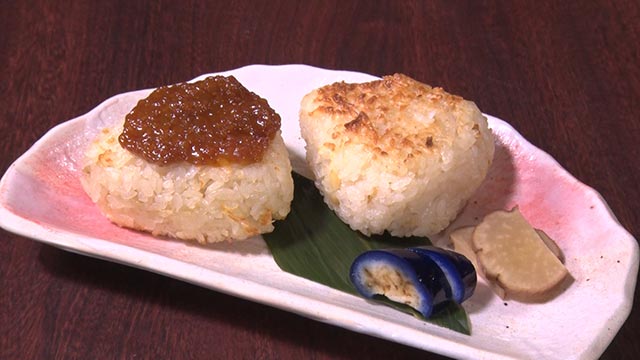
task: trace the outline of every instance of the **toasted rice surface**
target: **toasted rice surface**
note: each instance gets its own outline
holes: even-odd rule
[[[404,75],[396,74],[376,81],[360,84],[335,83],[315,90],[305,96],[301,102],[300,121],[301,132],[306,144],[307,160],[314,173],[316,184],[324,196],[326,203],[351,227],[366,234],[378,234],[387,230],[396,236],[431,235],[444,229],[455,217],[485,177],[493,157],[494,148],[493,139],[485,118],[473,102],[418,82]]]

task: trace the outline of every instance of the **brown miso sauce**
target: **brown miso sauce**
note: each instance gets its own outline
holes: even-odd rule
[[[161,87],[152,92],[147,98],[140,100],[130,113],[126,115],[123,131],[119,137],[119,141],[122,147],[152,163],[163,165],[184,161],[198,165],[224,166],[230,164],[249,164],[261,161],[276,132],[280,129],[281,118],[268,104],[266,100],[249,91],[232,76],[213,76],[194,83],[184,83]]]

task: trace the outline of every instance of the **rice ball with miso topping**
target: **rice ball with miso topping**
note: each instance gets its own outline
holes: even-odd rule
[[[426,236],[435,234],[445,229],[461,210],[484,179],[492,162],[494,151],[493,137],[487,125],[487,120],[473,102],[421,83],[400,73],[374,81],[360,84],[336,83],[313,90],[302,99],[300,114],[301,134],[306,143],[306,159],[315,177],[315,182],[328,206],[353,229],[368,235],[388,232],[395,236]]]
[[[246,89],[233,77],[216,76],[194,83],[185,83],[158,88],[146,98],[141,100],[120,125],[104,129],[86,151],[81,182],[86,192],[111,221],[121,226],[186,240],[195,240],[201,243],[239,240],[272,231],[274,220],[286,218],[293,195],[293,183],[288,153],[280,133],[280,118],[264,99]]]

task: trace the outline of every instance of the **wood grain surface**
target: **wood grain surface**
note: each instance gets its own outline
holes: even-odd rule
[[[10,164],[50,128],[86,112],[110,96],[127,91],[183,81],[205,73],[227,70],[250,64],[280,64],[301,63],[332,69],[354,70],[379,75],[400,72],[474,100],[483,111],[509,121],[525,138],[549,153],[572,174],[601,193],[621,223],[636,239],[640,238],[640,105],[640,3],[635,0],[603,1],[383,1],[217,1],[0,1],[0,173],[4,173]],[[0,359],[179,358],[290,359],[437,358],[441,356],[353,332],[133,268],[73,254],[0,230]],[[640,317],[637,298],[631,315],[601,358],[605,359],[636,359],[640,354]]]

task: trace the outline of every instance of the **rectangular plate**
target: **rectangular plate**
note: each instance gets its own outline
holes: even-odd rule
[[[0,182],[0,225],[10,231],[70,251],[148,270],[229,294],[287,310],[323,322],[457,358],[597,358],[612,340],[630,312],[638,270],[638,245],[635,239],[620,226],[602,198],[592,189],[576,180],[548,155],[530,144],[505,122],[487,115],[496,141],[495,159],[486,181],[450,229],[475,223],[490,210],[507,209],[517,205],[534,226],[544,230],[557,241],[566,258],[566,263],[574,282],[554,300],[543,304],[526,304],[500,300],[481,280],[472,299],[464,303],[472,324],[472,336],[466,336],[416,319],[410,316],[284,272],[276,266],[261,236],[239,242],[200,246],[193,243],[155,238],[147,234],[120,228],[104,218],[83,191],[79,181],[84,150],[100,129],[124,120],[124,115],[151,90],[142,90],[116,96],[107,100],[89,113],[55,127],[10,167]],[[234,76],[250,90],[265,98],[282,117],[282,131],[295,171],[310,176],[304,160],[304,144],[299,134],[297,114],[302,96],[317,87],[337,81],[360,82],[377,79],[368,74],[320,69],[302,65],[265,66],[253,65],[223,73]],[[448,230],[432,239],[435,244],[446,245]]]

